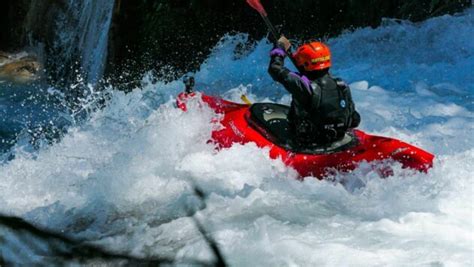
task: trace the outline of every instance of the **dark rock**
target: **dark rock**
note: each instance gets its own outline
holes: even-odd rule
[[[162,77],[171,79],[198,68],[219,39],[228,33],[244,32],[249,33],[251,40],[261,39],[267,32],[258,14],[248,7],[244,0],[115,0],[115,10],[109,38],[107,73],[118,81],[130,81],[147,70],[155,70]],[[381,24],[382,18],[387,17],[419,21],[430,17],[459,11],[471,5],[471,0],[343,0],[339,1],[319,0],[261,0],[267,9],[272,21],[290,38],[303,39],[325,38],[339,34],[342,30],[368,26],[376,27]],[[40,43],[46,52],[45,64],[50,76],[61,79],[73,72],[77,66],[71,66],[72,62],[58,62],[47,55],[56,53],[60,48],[54,46],[57,14],[66,14],[67,0],[5,0],[0,2],[0,24],[4,30],[0,30],[0,50],[9,51],[17,51],[25,46],[38,47]]]
[[[37,80],[41,77],[42,69],[42,65],[36,57],[36,56],[23,52],[15,54],[9,54],[4,52],[0,52],[0,81],[7,81],[17,83],[27,83],[32,82]]]
[[[117,8],[114,22],[111,46],[110,61],[113,66],[109,71],[115,70],[117,65],[120,73],[130,73],[134,75],[145,70],[168,70],[164,66],[169,65],[173,67],[171,72],[159,72],[162,76],[173,78],[189,71],[196,70],[207,57],[211,49],[221,37],[228,33],[237,32],[247,32],[253,40],[263,38],[267,32],[258,14],[246,5],[245,0],[177,0],[173,1],[157,0],[153,1],[141,0],[117,0]],[[280,0],[262,0],[272,20],[283,33],[292,38],[303,39],[325,38],[339,34],[342,30],[368,26],[375,27],[381,24],[382,18],[387,17],[420,21],[435,15],[457,12],[471,5],[470,0],[345,0],[339,1],[317,0],[300,0],[296,1]]]

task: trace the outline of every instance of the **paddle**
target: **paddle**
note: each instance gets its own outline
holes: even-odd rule
[[[269,30],[273,37],[276,43],[280,37],[276,29],[271,22],[268,17],[268,15],[265,9],[261,3],[260,0],[247,0],[247,3],[260,14]],[[298,67],[291,53],[291,46],[288,51],[285,51],[287,55],[298,70]]]
[[[246,104],[248,105],[252,105],[252,103],[245,94],[242,94],[241,96],[241,100]]]
[[[266,11],[260,1],[261,0],[247,0],[247,3],[260,14],[271,33],[277,42],[280,37],[280,36],[275,28],[269,19]]]

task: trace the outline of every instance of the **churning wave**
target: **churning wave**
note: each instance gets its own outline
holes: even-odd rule
[[[14,159],[0,166],[0,212],[21,217],[37,225],[66,233],[104,247],[142,257],[158,256],[207,260],[214,256],[187,213],[186,207],[200,206],[192,189],[196,185],[207,194],[207,204],[196,215],[217,240],[230,265],[329,265],[333,266],[424,265],[473,265],[473,209],[474,137],[473,110],[474,70],[474,10],[470,9],[461,14],[435,18],[419,23],[387,21],[377,29],[359,29],[329,40],[334,56],[334,74],[343,78],[351,85],[356,105],[363,118],[362,129],[372,133],[399,138],[437,154],[435,166],[427,175],[396,169],[394,178],[382,179],[363,165],[353,173],[332,178],[356,181],[359,186],[352,188],[330,181],[321,181],[308,177],[302,182],[295,179],[296,173],[278,160],[271,160],[266,150],[252,144],[238,145],[218,152],[207,142],[215,125],[210,122],[216,115],[196,103],[186,114],[173,106],[173,97],[184,88],[180,81],[168,83],[152,82],[152,77],[145,76],[142,86],[127,94],[112,90],[106,107],[92,114],[87,122],[69,129],[61,141],[32,154],[17,144]],[[289,103],[290,97],[281,86],[272,82],[266,71],[271,46],[266,40],[255,43],[250,51],[236,53],[236,45],[247,42],[245,34],[225,37],[195,75],[198,89],[237,101],[243,92],[253,101],[270,101]]]

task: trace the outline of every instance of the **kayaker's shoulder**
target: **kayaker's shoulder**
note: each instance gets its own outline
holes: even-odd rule
[[[334,80],[338,86],[343,87],[348,87],[348,85],[342,78],[336,77],[331,76]]]

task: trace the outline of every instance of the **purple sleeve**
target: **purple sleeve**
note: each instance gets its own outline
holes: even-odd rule
[[[290,75],[300,80],[302,80],[301,81],[310,95],[314,94],[313,93],[312,86],[311,87],[311,82],[306,76],[302,75],[300,75],[294,72],[290,72]]]
[[[286,53],[283,49],[279,48],[275,48],[270,52],[270,56],[273,57],[275,56],[286,57]]]

